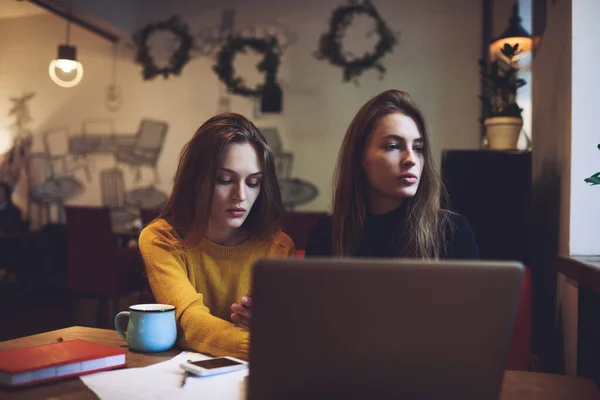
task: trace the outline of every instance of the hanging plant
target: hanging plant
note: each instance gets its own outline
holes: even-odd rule
[[[600,172],[598,172],[587,178],[585,178],[585,182],[588,183],[593,186],[596,185],[600,185]],[[600,150],[600,144],[598,144],[597,148]]]
[[[372,4],[370,0],[366,0],[361,4],[352,4],[341,6],[333,11],[329,21],[329,31],[320,37],[319,48],[313,55],[319,60],[326,60],[333,65],[344,69],[343,76],[344,83],[353,79],[356,83],[358,77],[366,70],[374,68],[380,72],[380,80],[386,72],[385,67],[381,64],[381,60],[386,54],[391,52],[397,41],[396,34],[388,27]],[[355,57],[350,53],[342,50],[342,40],[355,15],[367,15],[376,21],[375,33],[380,37],[373,52],[364,54],[360,59]]]
[[[166,79],[171,75],[180,75],[183,68],[189,61],[191,51],[194,47],[194,39],[190,34],[188,26],[177,16],[174,16],[164,21],[149,24],[134,34],[133,39],[137,49],[136,62],[143,67],[142,74],[144,80],[153,80],[156,76],[161,75]],[[179,42],[178,46],[171,56],[168,62],[165,66],[159,67],[150,54],[147,42],[150,36],[159,31],[164,31],[169,32],[176,36]]]
[[[278,70],[280,63],[280,49],[276,38],[272,37],[260,38],[256,37],[230,36],[221,48],[216,58],[216,64],[212,67],[219,78],[226,86],[229,93],[249,97],[257,97],[261,96],[264,87],[274,85],[276,82]],[[257,65],[258,71],[265,74],[265,82],[253,88],[247,87],[242,77],[236,76],[233,64],[235,57],[238,53],[245,53],[248,48],[263,55],[262,59]]]

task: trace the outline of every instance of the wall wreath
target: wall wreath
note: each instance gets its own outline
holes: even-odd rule
[[[343,68],[343,77],[344,83],[352,80],[356,82],[358,77],[367,69],[376,68],[380,73],[380,79],[384,75],[386,70],[380,61],[387,53],[391,52],[397,41],[396,34],[387,26],[370,0],[365,0],[360,4],[350,4],[341,6],[333,11],[329,21],[329,31],[320,36],[319,49],[313,55],[319,60],[326,60],[333,65]],[[375,32],[380,37],[372,53],[367,53],[359,58],[353,57],[351,53],[342,51],[342,39],[354,16],[364,14],[374,19],[376,23]]]
[[[179,75],[184,67],[189,61],[191,57],[190,53],[194,46],[194,39],[190,34],[188,26],[177,16],[173,16],[168,19],[160,22],[148,24],[133,35],[133,40],[137,48],[136,62],[143,67],[142,75],[144,80],[153,80],[156,76],[161,75],[166,79],[171,75]],[[168,31],[175,35],[179,41],[177,48],[172,54],[166,66],[158,66],[150,54],[147,42],[150,36],[159,31]]]
[[[280,51],[277,39],[274,37],[268,37],[260,38],[256,37],[230,36],[221,48],[217,55],[215,64],[213,69],[221,81],[226,85],[227,89],[230,93],[247,97],[257,97],[261,96],[264,87],[275,84],[280,63]],[[265,82],[256,86],[255,88],[250,88],[245,85],[243,78],[235,75],[235,71],[233,65],[234,58],[239,53],[244,53],[249,48],[263,55],[263,59],[257,65],[257,69],[265,74]]]

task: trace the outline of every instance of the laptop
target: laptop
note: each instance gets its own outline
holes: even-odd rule
[[[524,269],[518,262],[448,261],[431,262],[393,259],[312,259],[264,259],[257,261],[253,273],[253,309],[248,398],[265,400],[276,399],[498,399],[500,392],[514,326]]]

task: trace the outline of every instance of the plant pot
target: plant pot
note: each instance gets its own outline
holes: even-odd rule
[[[485,119],[484,123],[486,127],[486,135],[488,139],[490,149],[505,150],[513,150],[517,149],[517,144],[523,123],[522,118],[512,117],[493,117]]]

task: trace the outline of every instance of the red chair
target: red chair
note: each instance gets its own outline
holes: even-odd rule
[[[98,308],[97,323],[100,325],[113,317],[117,303],[119,297],[137,291],[141,291],[147,286],[140,251],[136,248],[127,248],[119,247],[115,236],[111,229],[110,208],[65,206],[68,251],[68,288],[71,295],[76,299],[82,297],[92,297],[99,298],[100,304]]]
[[[510,350],[507,362],[506,369],[514,370],[527,371],[531,371],[531,329],[532,312],[531,305],[532,300],[531,277],[531,273],[530,268],[526,267],[522,285],[520,298]]]
[[[157,218],[160,212],[160,209],[140,209],[140,217],[142,224],[144,227],[154,220],[156,218]]]
[[[310,233],[319,220],[328,214],[324,212],[287,212],[283,214],[282,223],[282,230],[289,235],[294,242],[297,250],[305,250],[307,241]]]

